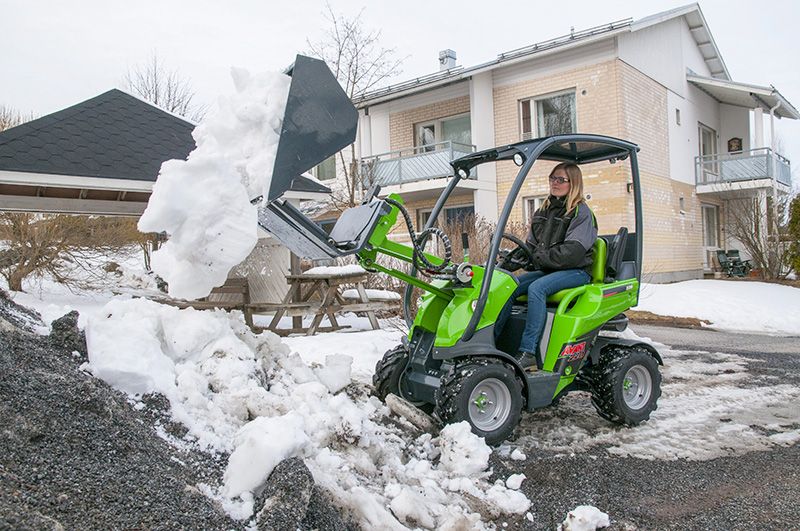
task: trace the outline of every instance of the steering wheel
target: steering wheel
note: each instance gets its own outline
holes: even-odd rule
[[[510,241],[517,246],[514,250],[500,249],[498,255],[497,266],[508,271],[515,271],[521,268],[525,268],[533,263],[533,254],[528,244],[514,235],[509,233],[503,233],[502,238]]]

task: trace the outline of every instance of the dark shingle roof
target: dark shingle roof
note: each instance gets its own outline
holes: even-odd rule
[[[23,124],[0,133],[0,170],[50,174],[150,181],[155,181],[164,161],[172,159],[185,159],[195,147],[192,131],[196,125],[117,89],[112,90],[71,107]],[[298,192],[331,193],[329,188],[314,180],[299,175],[292,183],[290,190]]]
[[[191,133],[194,128],[193,124],[117,89],[112,90],[68,108],[7,130],[0,133],[0,170],[108,178],[156,181],[162,162],[173,158],[184,159],[195,146]]]

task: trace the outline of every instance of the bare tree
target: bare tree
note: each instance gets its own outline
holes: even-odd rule
[[[796,274],[800,275],[800,195],[796,195],[790,204],[789,211],[789,220],[787,230],[791,256],[791,265]]]
[[[330,24],[329,29],[318,42],[307,41],[311,54],[325,61],[329,66],[351,100],[356,99],[385,80],[400,73],[403,60],[396,57],[394,48],[385,48],[380,45],[381,31],[366,29],[362,20],[363,9],[351,19],[340,13],[335,13],[330,4],[326,3],[326,18]],[[337,156],[345,178],[345,187],[343,191],[334,191],[332,198],[334,207],[341,210],[355,205],[361,182],[355,150],[355,145],[350,145],[348,161],[344,149]]]
[[[34,119],[35,117],[33,113],[25,114],[11,107],[0,105],[0,131],[2,131],[14,127],[23,123]]]
[[[205,106],[194,104],[195,93],[187,79],[183,78],[177,70],[169,70],[154,51],[147,62],[134,66],[133,70],[129,70],[124,79],[125,86],[136,95],[167,111],[180,115],[195,121],[201,120],[205,113]]]
[[[130,253],[149,236],[137,232],[135,220],[122,218],[0,212],[0,275],[5,278],[11,290],[22,291],[24,280],[30,276],[40,276],[47,275],[58,282],[73,286],[87,287],[95,279],[101,278],[102,274],[97,268],[98,262],[107,261],[107,256]]]
[[[762,277],[766,279],[782,279],[788,274],[790,266],[791,248],[787,240],[787,212],[789,204],[788,196],[773,198],[770,194],[763,197],[747,195],[730,201],[727,208],[728,234],[740,242],[752,259],[754,267],[760,271]]]

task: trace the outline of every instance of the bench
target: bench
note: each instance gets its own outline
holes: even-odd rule
[[[184,309],[193,308],[198,310],[213,309],[222,309],[227,311],[238,310],[243,312],[246,323],[250,328],[254,328],[250,297],[249,283],[247,278],[228,278],[223,285],[213,288],[208,296],[197,300],[191,301],[176,299],[153,299],[157,302]]]

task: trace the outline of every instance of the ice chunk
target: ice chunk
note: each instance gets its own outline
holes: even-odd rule
[[[441,456],[440,461],[441,467],[449,472],[463,476],[473,476],[482,472],[488,467],[488,461],[491,451],[483,439],[472,433],[468,422],[463,421],[459,423],[447,425],[441,432],[440,437]]]
[[[595,507],[587,505],[581,505],[570,511],[565,519],[558,527],[558,531],[594,531],[597,529],[608,527],[610,523],[608,515]]]

